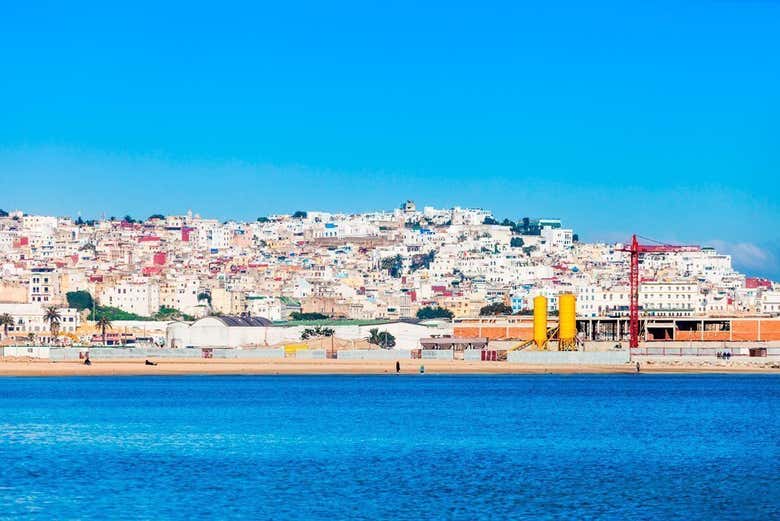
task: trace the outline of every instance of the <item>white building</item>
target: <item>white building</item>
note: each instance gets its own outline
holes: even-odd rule
[[[160,307],[160,295],[159,286],[155,283],[147,281],[124,281],[112,286],[104,287],[98,296],[98,303],[103,306],[115,307],[120,309],[143,317],[147,317],[156,313]]]
[[[30,333],[34,333],[38,337],[47,338],[52,325],[44,319],[46,308],[39,303],[16,304],[0,303],[0,315],[7,314],[13,318],[14,325],[8,327],[8,336],[25,336]],[[69,308],[56,308],[60,316],[59,325],[59,332],[64,333],[74,333],[81,322],[77,309]],[[0,327],[0,335],[4,335],[4,330]]]

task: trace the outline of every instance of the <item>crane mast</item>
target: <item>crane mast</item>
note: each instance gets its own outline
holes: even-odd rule
[[[622,251],[630,253],[630,263],[629,282],[630,288],[629,323],[630,347],[634,348],[639,347],[639,255],[645,253],[691,252],[701,251],[699,246],[687,246],[662,244],[654,245],[639,245],[636,234],[633,234],[630,248],[623,248],[617,251]]]

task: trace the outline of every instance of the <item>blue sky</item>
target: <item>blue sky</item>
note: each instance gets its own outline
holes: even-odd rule
[[[617,240],[633,232],[667,241],[712,244],[732,253],[740,269],[780,278],[780,206],[778,202],[780,155],[780,3],[768,1],[458,3],[382,2],[165,2],[136,1],[120,7],[108,2],[30,2],[5,5],[0,27],[0,208],[84,216],[195,212],[214,217],[249,219],[270,213],[306,209],[350,211],[395,207],[408,197],[423,205],[485,207],[500,217],[560,216],[587,240]]]

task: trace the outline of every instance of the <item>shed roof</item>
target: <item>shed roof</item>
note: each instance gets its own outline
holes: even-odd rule
[[[228,327],[270,327],[274,324],[269,320],[263,317],[247,316],[223,315],[219,316],[210,317],[220,321]]]

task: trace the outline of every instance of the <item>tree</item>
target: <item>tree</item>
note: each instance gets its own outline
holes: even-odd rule
[[[574,242],[579,242],[579,235],[575,233],[574,235],[573,233],[572,240]]]
[[[0,209],[0,217],[8,217],[8,212],[2,209]]]
[[[304,321],[321,320],[326,320],[330,318],[329,316],[321,313],[313,313],[291,312],[290,316],[292,320]]]
[[[198,293],[197,298],[198,301],[206,300],[209,304],[210,306],[212,302],[212,298],[210,292],[206,291],[201,291],[203,292]]]
[[[488,225],[497,225],[499,224],[497,220],[492,217],[488,216],[486,216],[483,221],[483,224]]]
[[[388,257],[381,260],[381,268],[388,271],[392,278],[400,278],[403,267],[403,257],[399,254],[393,257]]]
[[[301,340],[307,340],[311,338],[324,337],[330,337],[334,335],[335,331],[333,328],[317,326],[311,328],[307,328],[302,331],[301,336]]]
[[[419,269],[424,268],[430,268],[430,264],[434,261],[435,257],[435,251],[432,251],[427,254],[418,254],[413,256],[410,267],[410,271],[413,272]]]
[[[13,317],[9,313],[5,313],[0,316],[0,326],[2,326],[4,331],[4,336],[7,337],[8,335],[8,330],[9,326],[14,326],[15,324]]]
[[[50,332],[53,338],[58,335],[60,326],[61,316],[58,310],[53,306],[49,306],[46,310],[43,318],[44,322],[48,322],[50,327]]]
[[[292,218],[297,219],[306,219],[307,217],[307,212],[305,211],[297,210],[292,216]]]
[[[268,217],[262,216],[264,217],[259,217],[257,218],[257,222],[261,223],[265,223],[270,222],[270,219]]]
[[[510,242],[510,246],[516,248],[520,248],[524,246],[524,242],[523,238],[519,237],[512,237]]]
[[[66,293],[67,303],[68,301],[68,307],[76,309],[80,311],[86,309],[92,309],[94,302],[91,295],[88,291],[80,290],[79,291],[69,292]]]
[[[480,316],[508,315],[512,314],[512,308],[502,303],[494,303],[483,307],[480,310]]]
[[[154,314],[152,318],[155,320],[161,321],[176,320],[192,321],[195,319],[191,316],[186,314],[175,308],[166,306],[160,306],[157,313]]]
[[[159,214],[153,214],[146,220],[164,220],[165,218],[165,216],[161,214],[157,213]]]
[[[96,322],[96,327],[100,328],[102,333],[103,345],[106,345],[106,329],[112,329],[112,325],[109,319],[105,316],[101,316]]]
[[[367,339],[370,344],[378,345],[384,349],[389,349],[393,348],[396,344],[396,340],[393,335],[386,331],[379,332],[378,328],[374,328],[370,329],[370,335]]]
[[[427,319],[442,318],[452,319],[454,315],[453,312],[445,308],[426,306],[418,310],[416,315],[418,319],[423,320]]]
[[[85,224],[85,223],[82,217],[80,215],[75,222],[75,223],[77,226],[81,226]]]

